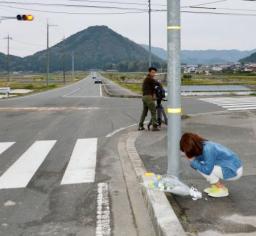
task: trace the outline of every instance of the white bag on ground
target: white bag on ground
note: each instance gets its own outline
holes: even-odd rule
[[[182,182],[175,176],[166,175],[162,176],[160,175],[156,175],[153,173],[145,173],[144,178],[144,186],[153,190],[163,191],[164,192],[168,192],[181,196],[191,196],[194,200],[201,199],[202,197],[202,193],[197,190],[196,188],[192,187],[191,188]]]

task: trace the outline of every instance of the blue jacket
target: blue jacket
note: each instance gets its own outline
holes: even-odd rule
[[[242,163],[238,155],[229,149],[217,143],[216,143],[209,141],[205,141],[203,145],[203,151],[202,155],[195,157],[195,158],[191,163],[191,167],[207,175],[210,175],[215,165],[220,166],[222,170],[224,179],[228,179],[236,176],[237,175],[237,171],[242,165]]]

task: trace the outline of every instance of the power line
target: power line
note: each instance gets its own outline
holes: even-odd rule
[[[227,1],[228,0],[220,0],[216,1],[213,1],[199,4],[193,5],[190,6],[200,6],[213,4]]]
[[[202,14],[215,15],[219,15],[234,16],[256,16],[256,14],[252,14],[238,13],[230,13],[224,12],[226,13],[218,12],[204,12],[190,11],[186,11],[182,10],[181,12],[183,13],[187,13]]]
[[[128,2],[112,1],[106,1],[90,0],[70,0],[68,1],[75,2],[86,2],[101,3],[117,4],[124,5],[131,5],[146,6],[144,5],[148,3],[145,2],[145,3],[140,2],[142,3],[134,2]],[[156,4],[152,3],[152,5],[157,6],[167,6],[164,4]]]
[[[130,14],[134,14],[143,13],[147,12],[147,10],[139,11],[134,11],[128,12],[130,11],[120,12],[72,12],[60,11],[42,10],[34,9],[30,8],[26,8],[13,6],[4,5],[0,4],[0,6],[8,8],[18,9],[25,10],[33,11],[37,12],[48,13],[60,14],[77,15],[115,15]]]
[[[41,10],[29,8],[26,8],[14,6],[4,5],[0,4],[0,6],[10,8],[26,10],[34,11],[38,12],[49,13],[59,14],[78,15],[112,15],[131,14],[138,14],[145,13],[148,11],[146,10],[140,10],[132,12],[93,12],[95,13],[89,12],[71,12],[61,11]],[[217,15],[237,16],[256,16],[256,14],[235,13],[228,12],[224,13],[224,12],[197,11],[193,11],[181,10],[182,13],[200,14]],[[161,9],[155,10],[157,9],[152,9],[152,12],[166,12],[166,10],[164,9],[159,10]]]
[[[86,5],[68,4],[50,3],[41,3],[29,2],[31,3],[25,2],[8,1],[10,2],[2,1],[0,1],[1,4],[13,4],[18,5],[41,6],[48,6],[53,7],[51,6],[57,7],[61,7],[84,8],[89,8],[106,9],[124,10],[145,10],[147,9],[137,8],[119,7],[113,6],[108,6],[90,5]]]

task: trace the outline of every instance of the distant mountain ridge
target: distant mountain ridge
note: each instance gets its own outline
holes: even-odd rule
[[[248,51],[234,50],[182,50],[181,55],[181,57],[182,63],[189,64],[215,64],[234,63],[239,62],[240,59],[247,57],[253,53],[256,52],[256,49]],[[152,53],[153,53],[162,59],[165,60],[167,59],[167,51],[161,48],[157,47],[152,47]],[[148,50],[148,46],[146,45],[141,45],[147,50]]]
[[[256,52],[247,57],[241,59],[240,62],[243,63],[256,63]]]
[[[148,67],[148,45],[140,45],[121,35],[106,26],[92,26],[71,36],[50,48],[50,71],[60,71],[64,68],[67,70],[71,70],[71,56],[74,52],[76,70],[100,69],[107,70],[107,69],[123,71],[146,71]],[[249,51],[229,50],[182,50],[182,63],[191,64],[214,64],[233,63],[243,59],[244,58],[249,57],[249,60],[255,61],[255,55],[253,54],[256,50]],[[47,51],[43,50],[24,58],[10,55],[10,71],[23,71],[46,72],[46,61]],[[152,61],[154,66],[159,67],[165,66],[167,54],[164,49],[156,47],[152,47],[152,51],[155,55],[152,56]],[[7,71],[7,56],[0,52],[0,71]]]
[[[71,70],[71,56],[74,51],[75,58],[75,66],[76,70],[87,70],[92,68],[103,69],[116,69],[125,71],[138,70],[146,70],[148,63],[148,52],[143,47],[115,32],[106,26],[92,26],[71,36],[50,48],[50,65],[51,71],[63,70],[63,64],[67,70]],[[12,70],[18,70],[18,69],[26,71],[35,71],[44,72],[46,67],[46,59],[47,51],[43,50],[25,58],[17,58],[16,63],[11,64]],[[153,56],[152,61],[158,65],[163,61],[156,56]],[[6,67],[3,61],[3,58],[0,54],[0,69]]]

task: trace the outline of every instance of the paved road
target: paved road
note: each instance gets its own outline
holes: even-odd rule
[[[128,99],[115,99],[103,97],[100,85],[96,85],[90,77],[73,85],[43,93],[26,97],[0,101],[0,232],[0,236],[33,235],[97,235],[106,235],[110,231],[119,236],[122,230],[131,235],[135,235],[138,230],[134,220],[133,214],[126,191],[126,187],[117,149],[118,137],[114,135],[116,130],[137,123],[137,107]],[[126,227],[117,227],[125,221]],[[125,216],[122,211],[126,212]]]
[[[104,235],[111,231],[115,235],[136,235],[141,229],[144,233],[139,235],[154,235],[149,221],[145,216],[144,228],[140,229],[134,217],[134,213],[129,198],[117,146],[119,139],[119,131],[126,127],[137,123],[141,110],[141,100],[134,98],[115,98],[105,97],[100,85],[96,85],[90,77],[75,84],[62,88],[30,96],[0,101],[0,236],[62,235]],[[220,107],[194,98],[185,98],[182,103],[186,113],[201,113],[224,110]]]

